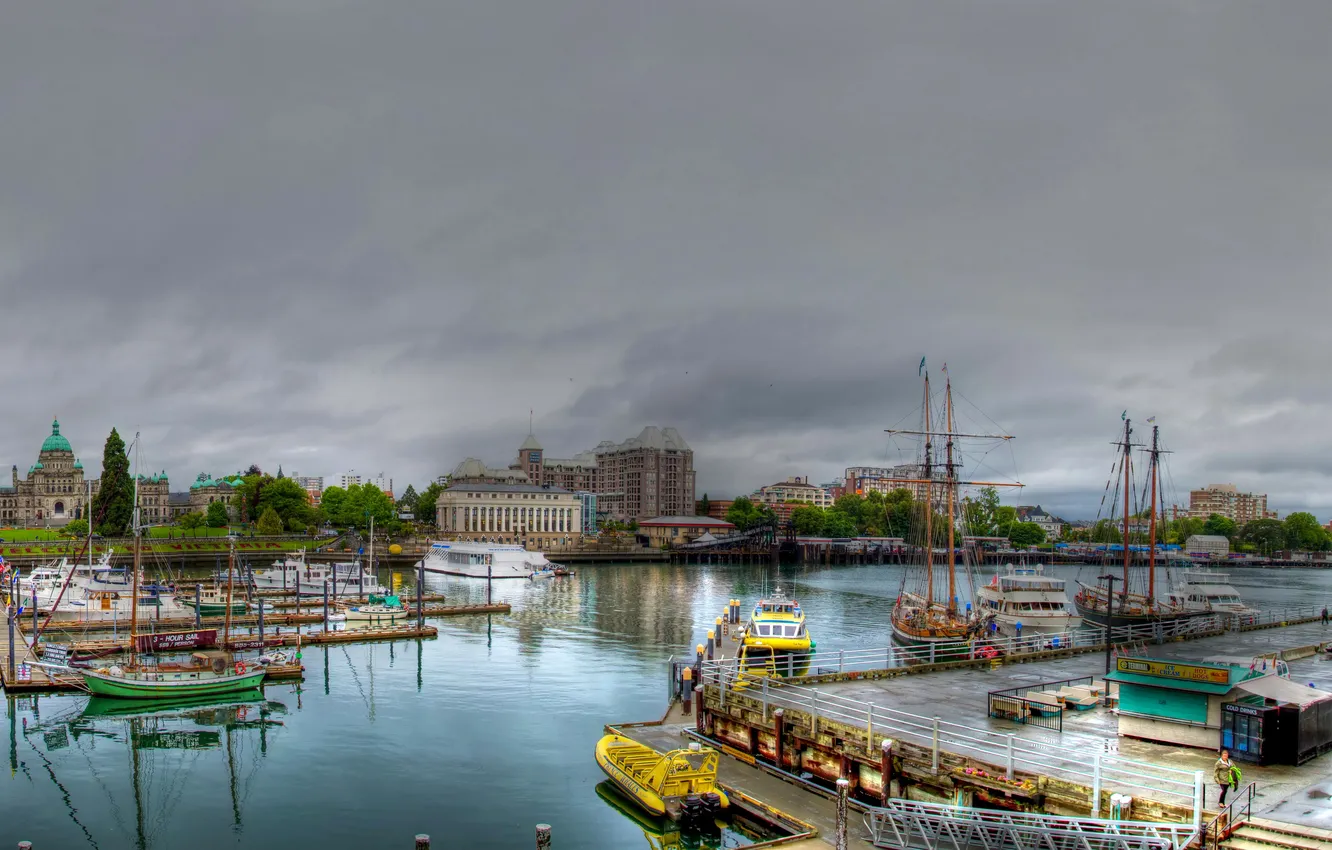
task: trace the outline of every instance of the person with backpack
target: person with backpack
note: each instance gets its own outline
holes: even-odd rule
[[[1223,749],[1214,767],[1214,780],[1220,787],[1219,806],[1224,806],[1228,790],[1238,789],[1242,776],[1240,769],[1231,761],[1228,750]]]

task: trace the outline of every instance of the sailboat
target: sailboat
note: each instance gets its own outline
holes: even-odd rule
[[[923,518],[922,563],[909,567],[891,614],[891,624],[894,641],[905,646],[961,646],[984,632],[990,622],[970,601],[964,598],[957,579],[958,570],[956,541],[958,500],[957,493],[959,485],[994,486],[1022,486],[1010,483],[959,481],[960,453],[955,442],[963,438],[1011,440],[1011,435],[960,434],[955,431],[951,379],[946,377],[944,399],[945,431],[935,431],[932,426],[932,402],[929,373],[924,374],[923,429],[911,431],[888,429],[887,433],[923,437],[923,451],[920,479],[900,479],[895,483],[913,485],[919,490],[923,487],[925,496],[920,512]],[[940,532],[934,527],[937,492],[942,489],[946,515],[946,587],[936,562],[935,538]],[[945,440],[945,453],[941,476],[934,454],[936,438]]]
[[[166,696],[187,697],[252,690],[260,687],[266,672],[262,665],[251,666],[223,651],[202,651],[193,653],[187,664],[146,664],[139,661],[138,616],[138,590],[141,563],[142,543],[138,477],[135,481],[133,518],[134,550],[132,602],[130,622],[130,658],[127,664],[97,669],[78,669],[89,692],[101,696],[140,699],[159,699]],[[229,578],[223,641],[225,647],[230,628],[232,583]],[[136,469],[139,437],[136,433]],[[234,542],[229,559],[234,563]]]
[[[1132,492],[1132,420],[1125,418],[1123,438],[1114,444],[1120,448],[1123,479],[1123,570],[1120,590],[1112,595],[1108,587],[1079,582],[1080,589],[1074,600],[1078,612],[1089,622],[1105,627],[1112,619],[1117,626],[1180,620],[1208,612],[1203,610],[1191,610],[1174,599],[1159,600],[1156,591],[1156,543],[1159,482],[1159,457],[1162,452],[1159,446],[1159,426],[1153,425],[1151,446],[1148,451],[1149,463],[1150,500],[1148,504],[1148,531],[1146,587],[1135,590],[1130,567],[1133,555],[1130,539],[1130,504]],[[1164,517],[1164,501],[1162,496],[1161,513]]]

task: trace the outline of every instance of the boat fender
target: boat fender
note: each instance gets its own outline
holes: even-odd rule
[[[236,675],[244,675],[247,671],[247,667],[244,661],[237,661],[234,667]]]

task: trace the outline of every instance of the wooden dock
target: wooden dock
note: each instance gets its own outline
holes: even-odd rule
[[[304,595],[297,600],[293,591],[261,592],[255,593],[256,597],[262,599],[266,610],[275,609],[287,609],[314,610],[322,608],[322,597]],[[330,605],[339,604],[354,604],[365,601],[362,597],[340,596],[336,598],[330,597]],[[445,594],[427,594],[422,598],[425,603],[440,603],[446,601]],[[399,596],[399,600],[405,605],[414,608],[416,597]]]

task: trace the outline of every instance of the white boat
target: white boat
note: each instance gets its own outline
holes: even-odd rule
[[[1054,634],[1068,632],[1080,624],[1081,618],[1072,612],[1067,595],[1065,580],[1046,575],[1042,564],[1014,566],[1010,563],[1005,565],[1005,573],[993,576],[991,582],[977,589],[976,595],[982,616],[990,615],[1001,633],[1008,636],[1017,636],[1017,625],[1021,624],[1022,634]]]
[[[356,562],[349,562],[329,564],[307,563],[303,550],[296,555],[274,562],[271,568],[252,572],[253,586],[259,591],[278,590],[298,590],[300,595],[311,596],[322,596],[327,585],[330,598],[363,597],[372,594],[385,594],[389,590],[381,585],[373,573]],[[238,574],[235,579],[243,582],[246,578]]]
[[[55,622],[94,622],[113,623],[128,620],[134,607],[134,586],[129,568],[111,566],[111,557],[108,552],[97,563],[69,565],[63,558],[58,564],[36,570],[30,578],[34,584],[25,587],[27,605],[32,603],[32,587],[37,587],[36,606],[40,613],[49,614]],[[170,618],[191,616],[192,611],[182,606],[173,594],[141,582],[138,592],[138,605],[144,607],[146,616],[153,618]]]
[[[1210,614],[1214,613],[1238,615],[1242,618],[1255,618],[1260,612],[1244,603],[1238,591],[1229,583],[1229,574],[1204,568],[1182,570],[1167,597],[1169,603],[1179,607],[1189,614]]]
[[[483,578],[544,578],[553,576],[558,565],[546,559],[543,553],[530,551],[519,545],[507,545],[462,541],[437,541],[432,543],[418,568],[423,566],[426,571],[461,576]]]
[[[356,621],[373,624],[390,623],[404,619],[409,615],[408,609],[402,604],[396,595],[383,596],[370,596],[368,602],[355,605],[348,608],[345,615],[345,620],[349,622]]]

